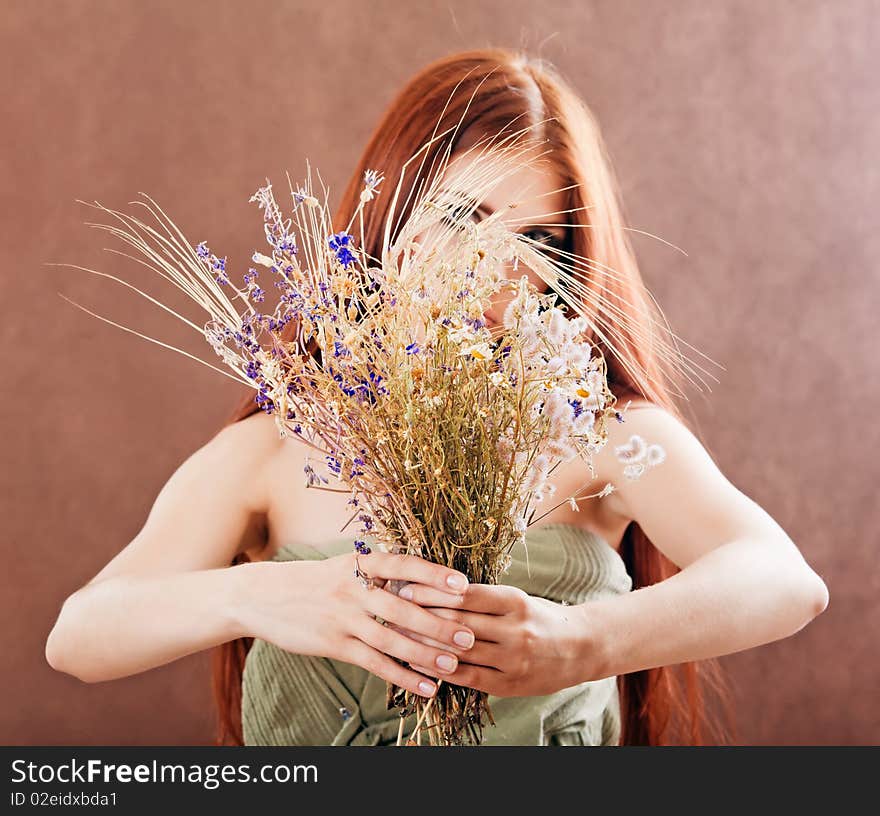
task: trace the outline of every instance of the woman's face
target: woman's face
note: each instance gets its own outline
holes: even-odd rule
[[[521,233],[552,248],[563,249],[566,243],[567,223],[565,192],[560,189],[566,185],[552,168],[545,155],[536,161],[525,161],[493,187],[480,202],[472,217],[476,221],[500,211],[499,219],[512,231]],[[456,177],[463,173],[467,178],[467,166],[475,160],[475,151],[466,155],[461,151],[453,154],[444,174],[447,181],[444,188],[467,195],[468,191],[460,189],[456,184]],[[496,294],[484,315],[488,326],[492,327],[501,323],[506,306],[514,296],[512,292],[504,291]],[[548,291],[548,284],[521,261],[514,272],[512,263],[506,264],[505,274],[507,278],[518,280],[524,273],[540,292]],[[550,252],[549,258],[559,260],[560,256]],[[526,158],[536,158],[538,153],[532,152]]]

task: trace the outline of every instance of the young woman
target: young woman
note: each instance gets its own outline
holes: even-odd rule
[[[420,168],[404,162],[434,135],[455,127],[451,155],[467,162],[465,148],[483,136],[525,126],[549,148],[542,167],[527,163],[479,203],[471,218],[502,210],[510,224],[561,257],[568,251],[612,272],[589,281],[591,299],[618,328],[614,354],[605,348],[610,389],[627,408],[624,424],[613,423],[592,475],[579,458],[553,474],[559,496],[598,491],[610,481],[614,492],[577,505],[557,507],[528,531],[531,565],[516,559],[504,585],[468,585],[463,575],[419,558],[375,552],[359,558],[359,567],[380,583],[380,591],[367,591],[352,577],[356,564],[350,536],[339,536],[350,514],[344,495],[307,489],[299,474],[310,449],[294,438],[280,439],[273,418],[261,412],[250,391],[226,427],[181,465],[161,491],[142,530],[99,574],[67,599],[45,646],[49,664],[90,683],[130,675],[207,648],[215,648],[214,690],[219,709],[218,744],[393,744],[400,720],[383,705],[386,679],[425,697],[435,693],[437,678],[489,692],[496,725],[484,729],[485,744],[698,744],[731,739],[704,702],[704,686],[728,702],[716,657],[791,636],[826,608],[829,592],[787,535],[765,511],[728,481],[686,424],[674,401],[675,372],[657,351],[656,326],[626,233],[615,181],[596,123],[585,104],[549,65],[503,49],[486,49],[440,59],[414,77],[388,108],[361,157],[335,217],[343,226],[357,205],[365,169],[418,185]],[[626,479],[612,451],[635,434],[665,448],[663,466],[635,481]],[[390,196],[380,196],[365,213],[365,249],[377,256]],[[490,327],[500,322],[505,303],[500,297],[484,315]],[[447,146],[440,140],[427,156],[424,168]]]

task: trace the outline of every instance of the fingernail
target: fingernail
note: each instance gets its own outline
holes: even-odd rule
[[[429,696],[433,695],[435,690],[435,686],[431,683],[427,681],[421,681],[419,684],[419,688],[422,693]]]
[[[464,589],[468,584],[466,577],[462,575],[451,575],[447,577],[447,585],[455,589]]]
[[[400,590],[398,594],[400,598],[407,600],[412,600],[413,596],[413,589],[409,586],[405,586]]]
[[[435,661],[436,665],[440,668],[446,671],[452,671],[456,662],[454,658],[448,655],[443,654],[438,656]]]
[[[456,644],[464,648],[470,648],[474,642],[474,636],[472,633],[465,631],[460,631],[455,633],[453,640]]]

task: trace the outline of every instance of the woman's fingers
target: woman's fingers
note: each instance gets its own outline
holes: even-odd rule
[[[490,694],[498,694],[500,689],[504,688],[505,673],[491,667],[462,664],[459,669],[452,678],[448,679],[448,682],[484,691]],[[437,676],[428,668],[411,664],[413,668],[429,676]]]
[[[509,655],[509,649],[499,644],[478,639],[472,648],[467,650],[458,649],[454,650],[461,662],[477,665],[488,666],[503,670],[507,665],[506,659]],[[443,648],[442,644],[437,644],[415,633],[395,628],[395,630],[406,636],[428,645]],[[417,665],[411,664],[413,668],[422,671]],[[437,676],[437,671],[433,670],[432,676]]]
[[[451,646],[440,642],[407,629],[388,622],[386,625],[396,631],[405,636],[413,639],[421,643],[440,649],[446,649],[451,650],[460,656],[465,650],[459,647]]]
[[[437,688],[436,683],[427,676],[410,669],[396,662],[389,657],[360,640],[353,637],[346,651],[346,660],[360,666],[387,681],[421,696],[428,697],[433,696]]]
[[[383,625],[365,615],[362,624],[357,627],[359,639],[386,655],[397,657],[410,663],[416,662],[421,664],[434,666],[441,675],[453,672],[458,664],[458,657],[449,651],[424,644],[403,635],[391,628]]]
[[[410,664],[411,668],[429,677],[439,679],[439,673],[434,669],[430,669],[426,667],[420,666],[416,664]]]
[[[460,666],[464,663],[505,671],[508,667],[509,650],[497,644],[478,641],[473,648],[463,656]],[[443,673],[439,672],[436,668],[431,668],[423,664],[410,662],[410,667],[433,678],[443,677]]]
[[[470,648],[464,648],[454,644],[447,644],[390,622],[386,624],[402,634],[426,644],[439,648],[450,649],[462,658],[472,662],[470,655],[473,649],[481,643],[497,643],[501,630],[495,631],[499,628],[492,625],[491,619],[487,625],[477,621],[473,621],[474,625],[469,628],[475,632],[475,642]]]
[[[411,554],[398,554],[378,552],[372,552],[366,555],[357,556],[360,568],[369,575],[377,578],[415,582],[428,585],[447,592],[459,594],[465,591],[468,585],[467,577],[462,573]]]
[[[507,587],[501,585],[469,584],[464,593],[453,593],[435,588],[434,586],[417,584],[407,584],[398,591],[398,596],[423,606],[442,607],[461,609],[488,614],[503,614],[508,611]]]
[[[427,607],[423,610],[434,616],[444,619],[471,630],[479,641],[501,643],[509,638],[510,628],[509,618],[503,616],[439,607]]]
[[[426,636],[444,644],[459,646],[466,649],[473,645],[476,633],[467,626],[462,626],[457,620],[451,620],[435,614],[414,603],[406,601],[384,590],[372,590],[365,596],[364,605],[365,609],[384,620]]]

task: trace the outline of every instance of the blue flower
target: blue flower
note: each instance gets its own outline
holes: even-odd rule
[[[332,235],[328,240],[329,247],[335,254],[338,261],[346,268],[352,264],[356,258],[350,248],[351,244],[351,236],[344,231]]]

